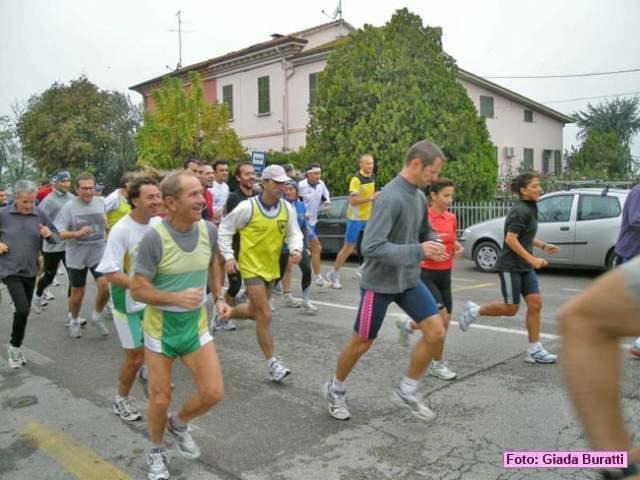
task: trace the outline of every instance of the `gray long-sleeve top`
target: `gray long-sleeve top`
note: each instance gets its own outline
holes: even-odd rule
[[[30,214],[23,214],[16,211],[15,202],[8,206],[0,209],[0,242],[6,244],[9,248],[8,252],[0,255],[0,279],[10,276],[35,277],[38,272],[38,255],[43,240],[39,233],[40,225],[47,226],[53,234],[47,241],[52,244],[60,241],[57,231],[45,213],[35,206]]]
[[[425,194],[401,176],[397,177],[385,186],[376,200],[363,237],[362,249],[365,260],[360,287],[377,293],[396,294],[417,286],[420,279],[420,261],[425,258],[420,241],[436,239],[429,224],[427,214],[427,202]]]

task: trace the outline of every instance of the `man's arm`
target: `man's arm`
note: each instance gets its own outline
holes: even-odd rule
[[[294,207],[290,203],[285,201],[284,203],[288,213],[287,233],[286,242],[289,247],[289,251],[293,254],[293,252],[302,253],[304,237],[297,221],[297,215]]]
[[[134,300],[148,305],[163,306],[176,306],[190,310],[197,308],[202,300],[202,289],[198,288],[191,288],[178,292],[171,292],[158,289],[153,286],[150,279],[140,274],[136,274],[131,283],[131,295]]]
[[[252,210],[252,205],[250,200],[244,200],[231,212],[224,217],[218,229],[218,247],[225,261],[233,260],[235,253],[232,245],[233,235],[240,229],[247,225],[251,218]]]

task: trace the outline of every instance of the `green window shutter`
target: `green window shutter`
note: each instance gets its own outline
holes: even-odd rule
[[[562,175],[563,170],[562,159],[562,153],[560,150],[556,150],[552,153],[554,153],[554,172],[556,176],[558,176]]]
[[[533,111],[531,110],[525,109],[524,112],[524,122],[531,123],[533,122]]]
[[[545,175],[546,174],[550,173],[550,162],[552,154],[552,150],[543,150],[542,159],[542,171]]]
[[[268,76],[258,77],[258,114],[267,114],[271,112],[270,105],[270,77]]]
[[[494,118],[494,98],[489,96],[484,96],[480,95],[480,115],[486,118]]]
[[[233,102],[233,85],[225,85],[222,89],[222,93],[223,101],[226,105],[228,110],[229,118],[231,121],[234,117]]]
[[[523,170],[528,171],[533,169],[533,165],[534,151],[532,148],[524,148],[523,155]]]
[[[313,104],[315,98],[317,86],[317,78],[318,74],[317,73],[313,73],[309,75],[309,105]]]

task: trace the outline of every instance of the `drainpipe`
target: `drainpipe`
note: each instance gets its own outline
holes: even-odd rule
[[[281,60],[282,69],[284,76],[283,110],[283,119],[282,123],[283,135],[283,151],[289,151],[289,124],[288,81],[295,74],[295,70],[292,66],[289,73],[288,63],[285,55],[283,52]],[[276,46],[276,51],[280,51],[280,46]]]

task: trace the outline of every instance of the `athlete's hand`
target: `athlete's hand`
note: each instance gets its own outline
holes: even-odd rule
[[[3,254],[9,251],[9,246],[4,243],[0,242],[0,254]]]
[[[202,302],[203,294],[203,290],[200,288],[196,288],[194,287],[178,292],[177,296],[178,302],[175,304],[179,307],[189,310],[194,310],[200,306]]]
[[[559,253],[560,249],[561,248],[553,244],[546,244],[544,248],[545,253],[547,253],[553,255]]]
[[[39,227],[39,232],[40,236],[46,239],[50,237],[52,234],[52,233],[48,227],[44,225],[40,224]]]
[[[301,253],[297,251],[294,251],[290,253],[289,258],[289,263],[292,264],[299,264],[300,260],[301,262],[302,257]]]
[[[84,237],[92,233],[92,231],[91,227],[84,225],[81,229],[76,232],[76,237],[79,238]]]
[[[221,299],[216,302],[216,306],[220,320],[229,320],[231,316],[232,308],[231,306],[227,304],[224,300]]]
[[[532,267],[537,270],[538,270],[547,266],[548,264],[547,260],[546,260],[542,258],[534,257],[533,261],[531,263]]]
[[[426,257],[437,262],[442,262],[448,260],[449,256],[446,252],[443,244],[439,242],[433,241],[426,241],[421,244],[424,253]]]
[[[233,274],[238,272],[239,271],[239,267],[237,262],[234,257],[234,259],[229,260],[225,262],[225,269],[227,274]]]
[[[460,243],[456,241],[454,244],[454,256],[457,258],[462,256],[464,252],[464,248]]]

